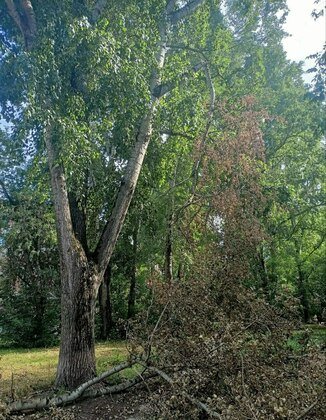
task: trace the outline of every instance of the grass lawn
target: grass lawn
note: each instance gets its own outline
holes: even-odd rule
[[[0,349],[0,400],[14,397],[16,399],[31,395],[39,391],[43,391],[50,388],[53,384],[55,375],[58,357],[58,348],[38,349]],[[98,374],[110,368],[109,367],[125,360],[127,353],[124,342],[104,342],[96,345],[96,357]],[[124,376],[130,376],[132,372],[125,372]]]
[[[309,342],[316,345],[326,345],[326,326],[323,326],[315,324],[305,324],[302,329],[294,332],[292,336],[288,341],[289,347],[296,351],[300,351],[302,347],[300,341],[305,334],[305,332],[309,332]]]
[[[54,381],[58,356],[58,348],[38,349],[0,349],[0,401],[6,400],[13,397],[16,399],[26,397],[50,389]],[[96,357],[98,374],[107,370],[112,366],[125,360],[127,353],[124,342],[120,341],[114,342],[105,342],[96,344]],[[321,327],[317,325],[305,325],[303,330],[296,331],[288,342],[288,345],[294,349],[299,351],[301,347],[300,343],[300,339],[304,333],[304,329],[310,330],[310,341],[319,344],[326,343],[326,326]],[[127,369],[119,375],[130,378],[135,375],[134,369]]]

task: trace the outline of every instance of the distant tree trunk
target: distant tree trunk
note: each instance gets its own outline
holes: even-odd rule
[[[297,269],[297,279],[298,283],[297,285],[298,289],[298,293],[302,309],[302,313],[304,322],[308,322],[309,318],[309,304],[307,292],[306,281],[305,274],[302,266],[302,262],[300,257],[301,251],[300,247],[297,240],[294,240],[295,246],[295,258]]]
[[[257,253],[258,265],[258,269],[261,286],[267,298],[270,296],[269,279],[265,262],[263,246],[260,246]]]
[[[309,304],[307,292],[306,277],[304,272],[301,254],[301,247],[296,237],[294,237],[295,259],[296,264],[297,268],[297,279],[298,283],[297,285],[298,289],[298,293],[302,309],[302,314],[305,323],[309,320]],[[295,219],[291,218],[292,226],[294,230],[295,224]]]
[[[300,265],[298,265],[298,289],[300,301],[302,307],[304,323],[309,321],[309,304],[306,286],[306,282],[305,275]]]
[[[40,345],[40,343],[44,336],[44,317],[46,309],[47,302],[46,295],[45,297],[41,290],[37,290],[35,293],[35,321],[33,331],[34,340],[36,343],[36,345]]]
[[[101,323],[100,330],[100,338],[104,340],[108,339],[113,326],[112,306],[111,299],[111,294],[110,290],[111,284],[111,274],[112,276],[111,264],[109,264],[106,270],[103,281],[99,289],[99,307]]]
[[[184,266],[182,262],[179,262],[177,274],[177,278],[179,282],[180,281],[183,279],[184,275]]]
[[[132,253],[130,263],[130,274],[129,272],[130,280],[130,287],[128,301],[128,308],[127,319],[134,317],[135,313],[136,290],[137,270],[137,259],[138,241],[138,237],[140,226],[140,217],[138,220],[133,230],[132,239],[133,240],[132,247]]]
[[[173,222],[174,216],[172,211],[169,215],[168,220],[167,231],[165,249],[165,261],[164,265],[165,281],[170,284],[173,280],[173,245],[172,241],[173,241],[172,237],[173,231]]]

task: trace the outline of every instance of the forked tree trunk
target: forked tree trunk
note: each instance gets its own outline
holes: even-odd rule
[[[101,280],[95,265],[89,261],[81,244],[75,235],[71,215],[65,178],[63,168],[59,162],[57,150],[53,143],[57,134],[55,125],[49,122],[45,129],[45,141],[47,149],[55,211],[60,260],[61,278],[61,339],[56,381],[56,386],[72,389],[96,375],[94,337],[94,320],[95,302],[97,291],[96,286]]]
[[[61,310],[62,316],[61,339],[56,381],[57,386],[71,389],[93,377],[96,373],[95,363],[94,322],[95,303],[98,290],[110,260],[134,193],[147,148],[151,137],[152,129],[152,120],[160,99],[152,95],[148,110],[141,121],[140,128],[131,158],[128,163],[114,207],[93,255],[86,255],[86,250],[81,243],[74,229],[64,173],[55,144],[58,137],[57,128],[54,123],[50,121],[45,128],[45,142],[48,156],[55,213],[60,257],[62,290],[61,295]],[[161,41],[157,57],[157,69],[163,68],[166,52],[165,28],[161,28]],[[150,88],[152,92],[160,81],[160,77],[156,69],[151,76]]]
[[[55,120],[50,119],[45,125],[45,141],[50,171],[60,258],[62,294],[61,300],[62,326],[60,350],[56,381],[56,385],[73,388],[95,376],[94,327],[94,310],[97,292],[111,257],[136,187],[137,182],[152,132],[152,122],[160,97],[155,94],[161,83],[161,77],[160,72],[163,67],[167,50],[166,41],[167,27],[180,21],[192,13],[202,4],[204,0],[195,0],[187,2],[178,9],[174,11],[176,0],[169,0],[159,25],[160,39],[157,46],[156,62],[151,77],[149,86],[151,95],[147,110],[139,125],[139,130],[134,148],[126,168],[125,174],[113,210],[93,255],[88,252],[87,245],[83,243],[83,235],[79,235],[77,231],[77,225],[72,222],[73,212],[70,207],[63,167],[60,162],[58,151],[56,147],[59,137]],[[37,25],[32,2],[25,0],[23,4],[25,22],[17,11],[15,4],[12,0],[6,0],[8,11],[13,20],[24,36],[27,50],[31,49],[37,30]],[[95,4],[92,22],[96,21],[105,9],[106,2],[100,1]],[[51,97],[47,106],[51,108]]]

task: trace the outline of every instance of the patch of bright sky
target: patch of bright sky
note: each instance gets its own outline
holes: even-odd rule
[[[320,10],[321,8],[326,6],[326,0],[322,0],[318,5],[314,4],[314,0],[287,0],[289,12],[285,26],[285,31],[292,35],[283,40],[283,45],[289,59],[295,61],[304,61],[304,69],[307,69],[313,66],[313,61],[305,59],[306,57],[321,51],[326,40],[326,16],[323,16],[316,20],[310,15],[314,9]],[[303,77],[308,83],[311,79],[311,74],[307,74]]]

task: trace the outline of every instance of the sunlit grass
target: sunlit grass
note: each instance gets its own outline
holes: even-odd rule
[[[53,386],[58,358],[59,349],[57,347],[48,349],[0,349],[0,400],[15,398],[21,398],[31,394],[49,389]],[[112,366],[125,360],[127,352],[123,342],[105,342],[96,345],[96,357],[98,374],[108,369]],[[128,372],[124,375],[130,376],[132,372]]]

